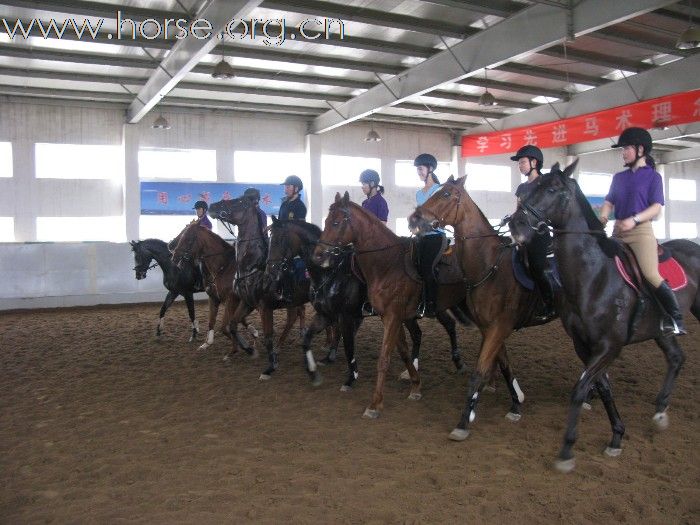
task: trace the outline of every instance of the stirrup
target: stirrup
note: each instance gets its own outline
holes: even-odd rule
[[[687,332],[685,328],[682,324],[679,325],[676,320],[669,316],[665,316],[661,321],[661,327],[662,333],[669,335],[674,335],[678,336],[687,335]],[[672,321],[669,325],[668,320]]]
[[[362,317],[367,317],[376,316],[377,314],[376,312],[369,301],[365,301],[362,305],[361,309],[361,313]]]

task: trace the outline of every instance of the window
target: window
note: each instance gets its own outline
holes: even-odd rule
[[[348,156],[328,155],[322,155],[321,162],[321,178],[323,186],[361,186],[359,179],[361,172],[367,169],[372,169],[377,171],[381,175],[381,160],[378,158],[369,158]]]
[[[395,220],[395,234],[401,236],[410,236],[411,234],[408,224],[408,220],[406,216]]]
[[[417,174],[416,168],[411,160],[402,160],[395,163],[395,185],[402,187],[412,187],[419,188],[422,184]],[[452,172],[451,163],[447,162],[438,162],[438,166],[436,172],[442,183],[446,180]]]
[[[9,142],[0,142],[0,178],[11,177],[13,176],[13,167],[12,148],[12,144]]]
[[[234,151],[234,176],[236,182],[263,183],[282,183],[288,175],[298,175],[306,186],[309,182],[307,163],[305,153],[290,153],[247,151]]]
[[[156,238],[168,242],[177,236],[195,217],[194,210],[192,216],[180,215],[141,215],[139,219],[139,239]],[[217,221],[212,220],[213,226],[213,232],[226,239],[232,239],[231,234]],[[236,232],[235,226],[233,231]]]
[[[140,178],[146,180],[156,179],[175,180],[208,181],[217,181],[216,160],[216,150],[190,149],[140,149],[138,156]]]
[[[527,181],[528,179],[528,177],[524,175],[520,174],[520,183],[523,183]],[[539,172],[543,175],[548,173],[552,170],[550,169],[543,169]]]
[[[608,194],[612,180],[612,175],[608,174],[597,173],[581,172],[578,179],[579,185],[583,193],[588,196],[601,196],[605,197]]]
[[[697,197],[696,185],[696,181],[694,180],[679,179],[669,178],[669,194],[668,196],[670,200],[689,201],[696,201]]]
[[[669,226],[670,232],[670,238],[675,239],[677,238],[694,239],[698,237],[697,224],[693,222],[670,222]]]
[[[14,225],[14,217],[0,217],[0,242],[15,242]]]
[[[663,215],[659,215],[658,219],[652,221],[652,226],[654,234],[657,239],[662,239],[666,238],[665,223],[663,219]]]
[[[465,169],[467,174],[466,187],[468,191],[489,191],[512,192],[511,181],[511,170],[510,166],[505,166],[478,164],[466,164]]]
[[[76,179],[107,179],[119,182],[124,181],[124,152],[122,146],[88,145],[37,143],[35,149],[36,177],[41,178]]]
[[[123,216],[104,216],[100,217],[36,217],[37,241],[58,242],[104,241],[121,242],[126,241],[125,230],[125,220]]]

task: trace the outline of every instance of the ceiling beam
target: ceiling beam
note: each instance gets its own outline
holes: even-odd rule
[[[562,90],[549,89],[530,85],[516,83],[482,79],[474,77],[469,77],[456,83],[463,85],[489,88],[493,90],[497,90],[514,92],[531,95],[540,96],[546,96],[554,98],[563,98],[569,95]]]
[[[127,121],[132,124],[137,123],[190,71],[217,45],[217,36],[230,20],[246,16],[256,7],[260,4],[262,0],[209,0],[196,17],[207,20],[212,28],[212,37],[201,39],[190,37],[178,41],[152,74],[145,86],[143,86],[127,111]]]
[[[492,121],[489,126],[482,125],[474,129],[475,134],[490,132],[494,129],[501,130],[527,126],[581,115],[638,102],[637,95],[642,101],[672,94],[697,89],[698,83],[694,72],[700,70],[700,53],[690,57],[669,63],[649,71],[607,84],[572,96],[570,101],[555,102],[551,105],[545,105],[525,112],[512,115],[498,121]]]
[[[683,136],[700,134],[700,122],[674,126],[665,130],[655,129],[649,131],[654,141],[676,139],[683,140]],[[583,155],[602,151],[610,149],[612,144],[616,142],[614,137],[599,140],[570,145],[567,149],[567,155],[574,156]]]
[[[521,4],[505,0],[485,0],[481,1],[469,0],[423,0],[423,2],[451,8],[460,9],[476,12],[486,15],[489,15],[506,18],[525,7]]]
[[[513,15],[509,18],[437,54],[421,63],[373,88],[315,119],[312,125],[312,133],[320,133],[364,117],[384,107],[396,105],[414,96],[423,94],[447,82],[455,82],[473,75],[485,67],[498,66],[512,59],[546,48],[567,37],[567,12],[559,8],[539,5],[535,5]],[[610,2],[606,0],[582,0],[573,9],[574,35],[580,36],[672,3],[674,0],[638,0],[634,2]],[[537,31],[522,31],[522,27],[538,27]],[[511,37],[515,34],[519,35],[517,39]]]
[[[588,35],[594,38],[625,45],[635,48],[642,48],[657,53],[666,54],[680,57],[689,56],[690,53],[665,44],[657,39],[652,39],[649,34],[636,36],[619,28],[605,28]]]
[[[610,82],[610,80],[598,77],[570,72],[568,74],[564,71],[538,66],[533,66],[525,64],[513,62],[508,62],[493,68],[494,70],[528,76],[558,81],[566,83],[571,82],[592,86],[598,86]]]
[[[423,96],[427,97],[464,102],[474,103],[478,104],[480,99],[480,95],[474,95],[465,93],[442,90],[434,90],[424,94]],[[497,107],[506,107],[522,109],[529,109],[540,106],[537,103],[503,99],[498,97],[497,102]],[[490,89],[497,89],[494,85],[489,84]]]
[[[555,46],[541,50],[539,54],[559,59],[564,61],[586,63],[610,69],[616,70],[620,69],[626,71],[637,73],[655,68],[655,66],[640,61],[611,56],[602,54],[578,50],[561,46]]]
[[[661,154],[659,160],[659,164],[669,164],[679,162],[691,161],[700,159],[700,147],[695,147],[691,148],[686,148],[671,152],[666,152]]]

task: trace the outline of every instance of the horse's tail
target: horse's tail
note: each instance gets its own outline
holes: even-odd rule
[[[459,306],[455,306],[451,308],[450,307],[449,311],[456,320],[462,325],[466,327],[473,326],[473,322],[469,318],[463,309]]]

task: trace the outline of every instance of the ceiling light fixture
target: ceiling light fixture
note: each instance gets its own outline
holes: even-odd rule
[[[224,37],[222,33],[222,45],[221,43],[222,56],[221,60],[215,65],[214,70],[211,75],[214,79],[229,80],[235,76],[235,72],[232,66],[225,60],[224,53],[225,49],[223,43]]]
[[[152,125],[153,130],[154,129],[164,129],[166,130],[171,128],[171,126],[167,119],[161,114],[155,119],[155,120]]]
[[[480,97],[478,103],[481,106],[496,106],[497,104],[496,98],[488,91],[488,85],[487,70],[485,67],[484,71],[485,79],[485,89],[484,93]]]
[[[689,0],[689,27],[680,35],[676,44],[676,48],[684,50],[700,48],[700,28],[693,26],[692,13],[693,12],[692,1]]]

